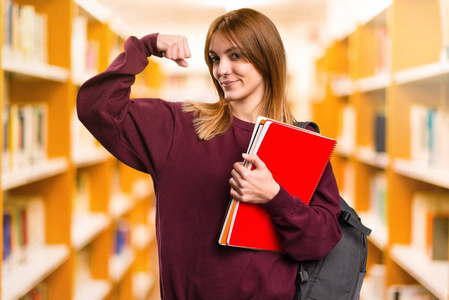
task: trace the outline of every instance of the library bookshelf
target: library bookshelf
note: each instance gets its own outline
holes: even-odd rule
[[[1,186],[2,230],[1,299],[19,299],[25,296],[37,296],[43,299],[158,299],[158,277],[154,219],[155,215],[154,193],[151,178],[120,163],[103,149],[82,126],[77,119],[75,109],[77,89],[87,78],[103,70],[120,51],[127,34],[110,12],[95,1],[69,0],[0,0],[1,28],[1,50],[0,85],[2,124]],[[151,61],[153,73],[145,72],[137,78],[138,86],[132,91],[135,96],[145,95],[148,91],[157,92],[160,81],[155,80],[159,71],[157,63]]]
[[[318,122],[324,134],[337,138],[338,144],[332,161],[341,193],[355,206],[365,224],[374,230],[369,239],[368,273],[362,292],[362,299],[385,299],[393,293],[407,295],[411,293],[430,294],[439,299],[449,299],[448,221],[449,187],[448,139],[449,129],[449,62],[448,58],[449,24],[449,3],[445,0],[394,0],[387,2],[381,11],[370,19],[356,24],[353,31],[326,46],[325,51],[316,61],[317,79],[317,93],[313,102],[314,120]]]

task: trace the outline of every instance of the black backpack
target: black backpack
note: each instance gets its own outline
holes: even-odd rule
[[[295,300],[305,300],[309,299],[326,300],[342,300],[346,299],[350,300],[359,299],[362,285],[366,272],[367,250],[367,236],[371,233],[371,229],[364,226],[354,209],[349,206],[344,199],[340,195],[341,211],[338,220],[342,233],[342,238],[339,242],[323,259],[314,261],[303,261],[298,263],[298,272],[296,280],[296,291]],[[296,126],[304,128],[308,125],[313,127],[319,134],[319,127],[313,122],[295,122]]]

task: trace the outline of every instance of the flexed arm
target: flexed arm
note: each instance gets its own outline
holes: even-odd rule
[[[100,143],[110,152],[125,164],[142,171],[156,175],[168,159],[172,143],[175,118],[173,108],[173,104],[159,99],[130,99],[131,87],[135,80],[135,76],[146,68],[148,64],[148,57],[152,55],[172,59],[182,66],[187,66],[185,58],[190,57],[187,41],[181,36],[150,34],[140,39],[133,37],[128,38],[124,45],[125,51],[114,60],[105,71],[86,81],[80,88],[77,99],[77,110],[79,119]]]

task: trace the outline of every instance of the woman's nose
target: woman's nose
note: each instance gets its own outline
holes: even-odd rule
[[[230,72],[230,66],[229,62],[225,59],[221,59],[219,64],[217,72],[219,76],[228,75]]]

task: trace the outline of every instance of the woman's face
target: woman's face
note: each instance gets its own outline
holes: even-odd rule
[[[226,100],[231,101],[237,101],[250,104],[254,107],[262,101],[264,92],[264,83],[262,75],[257,71],[253,65],[241,57],[241,50],[227,40],[223,39],[221,35],[216,33],[212,36],[210,44],[209,53],[213,67],[213,75],[223,90]]]

